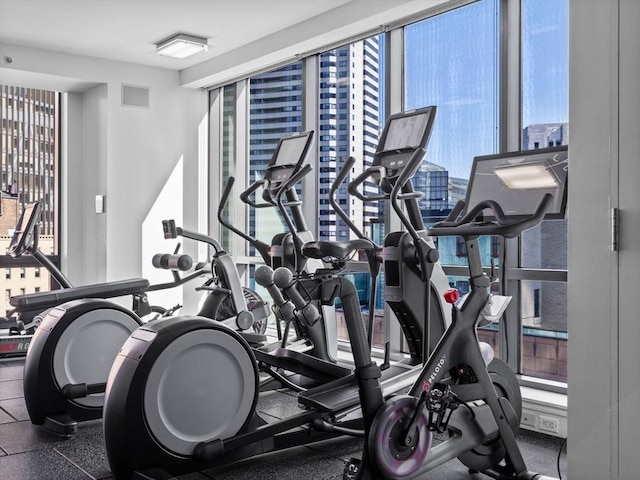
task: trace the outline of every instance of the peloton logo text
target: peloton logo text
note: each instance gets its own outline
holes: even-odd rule
[[[429,384],[432,384],[435,378],[438,374],[445,363],[447,356],[448,355],[444,354],[435,367],[431,375],[429,376],[428,381]]]

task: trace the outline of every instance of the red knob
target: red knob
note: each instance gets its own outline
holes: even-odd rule
[[[456,289],[449,289],[451,290],[447,290],[444,294],[445,301],[450,304],[453,304],[457,302],[460,296],[459,293],[460,292]]]

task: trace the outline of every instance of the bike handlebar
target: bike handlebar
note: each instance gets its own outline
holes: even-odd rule
[[[430,236],[467,236],[496,235],[508,238],[516,237],[523,231],[533,227],[540,223],[551,204],[553,197],[550,193],[546,193],[540,201],[534,213],[524,218],[510,219],[504,212],[501,206],[493,200],[484,200],[473,207],[458,220],[455,219],[463,208],[457,205],[447,219],[436,223],[426,230]],[[491,210],[496,220],[491,222],[476,221],[477,216],[485,209]],[[457,203],[465,204],[461,201]]]

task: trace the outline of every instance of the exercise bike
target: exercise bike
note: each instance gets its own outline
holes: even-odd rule
[[[512,238],[546,218],[563,218],[566,198],[566,147],[475,158],[465,202],[459,202],[446,219],[427,229],[430,236],[459,236],[463,238],[468,252],[470,292],[459,306],[457,289],[447,292],[446,297],[452,308],[452,322],[425,363],[420,374],[406,394],[385,399],[375,390],[361,390],[361,403],[376,411],[366,419],[363,460],[351,460],[345,469],[344,479],[413,479],[456,457],[473,472],[480,472],[497,479],[551,480],[545,476],[528,471],[515,438],[520,421],[521,399],[517,378],[506,364],[480,348],[477,336],[478,324],[499,319],[508,303],[509,297],[491,296],[490,291],[491,281],[484,271],[480,259],[478,236],[495,235]],[[398,198],[400,187],[420,163],[409,161],[391,192],[392,200]],[[432,432],[448,433],[449,438],[435,446],[431,446]],[[395,208],[407,230],[415,237],[415,233],[400,208]],[[364,387],[368,378],[358,377],[359,386]],[[385,165],[388,174],[395,166]]]
[[[359,238],[345,242],[311,242],[300,246],[302,254],[316,260],[326,260],[326,266],[310,274],[295,275],[289,268],[280,267],[268,278],[287,292],[301,320],[314,318],[313,305],[333,305],[338,297],[341,301],[354,358],[355,372],[301,392],[296,397],[303,410],[298,414],[274,423],[266,423],[255,410],[259,391],[258,364],[269,360],[265,353],[251,348],[235,331],[208,319],[195,316],[183,317],[177,322],[162,321],[139,328],[129,338],[113,364],[106,391],[103,424],[106,451],[113,475],[117,480],[135,477],[161,478],[168,473],[173,475],[224,465],[249,456],[313,442],[339,435],[365,435],[364,427],[380,405],[360,404],[358,390],[367,391],[366,398],[378,395],[390,395],[409,387],[421,367],[408,360],[407,365],[392,366],[383,372],[371,360],[370,347],[360,311],[360,303],[354,285],[341,275],[354,252],[377,250],[369,239]],[[429,119],[436,109],[419,110],[425,117],[411,118],[416,111],[392,116],[383,134],[406,161],[405,155],[422,157],[432,123]],[[310,167],[306,166],[293,175],[285,166],[274,166],[273,178],[284,180],[282,188],[294,186]],[[274,200],[281,208],[286,202],[283,191],[278,191]],[[406,260],[415,263],[417,257],[413,255]],[[415,328],[422,332],[422,326],[416,323]],[[213,368],[224,364],[227,368]]]

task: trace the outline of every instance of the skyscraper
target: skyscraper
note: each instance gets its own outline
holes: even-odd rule
[[[56,92],[0,85],[1,96],[0,116],[2,124],[2,137],[0,145],[0,190],[6,196],[17,198],[20,205],[38,200],[43,203],[42,228],[44,233],[52,235],[54,227],[54,207],[56,200],[56,174],[58,166],[58,136],[59,100]]]
[[[354,178],[371,164],[377,146],[380,130],[380,90],[379,86],[380,56],[378,36],[323,53],[320,58],[319,127],[317,134],[317,146],[319,153],[319,237],[325,239],[348,238],[351,234],[347,226],[340,222],[329,204],[329,189],[345,159],[352,155],[358,160],[349,178]],[[298,62],[274,71],[262,74],[251,79],[250,114],[250,182],[260,179],[280,137],[302,130],[302,64]],[[337,193],[338,203],[355,223],[369,230],[370,219],[378,216],[377,208],[357,202],[349,202],[346,188],[340,188]],[[260,232],[267,237],[277,231],[264,232],[265,228],[277,228],[280,222],[273,222],[273,216],[264,222],[251,214],[251,231],[255,232],[256,224]]]

